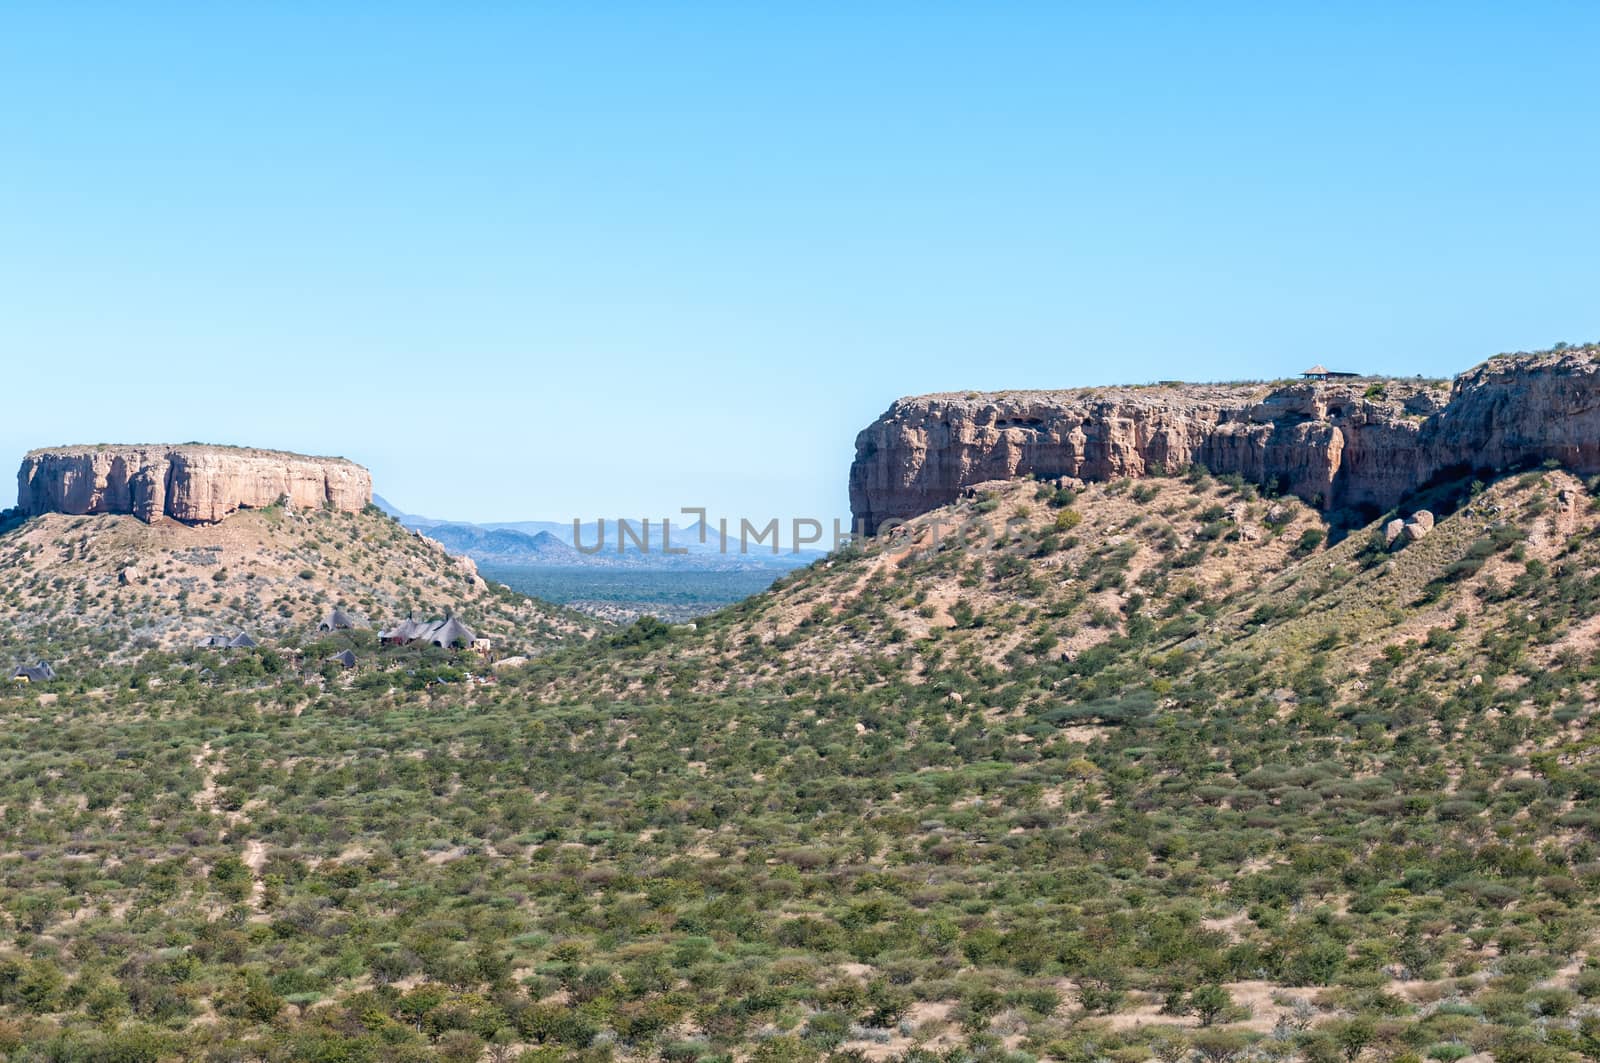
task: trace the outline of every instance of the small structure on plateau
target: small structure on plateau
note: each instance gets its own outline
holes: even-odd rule
[[[1329,370],[1319,363],[1313,366],[1301,374],[1304,379],[1315,380],[1322,380],[1359,377],[1361,374],[1354,372]]]

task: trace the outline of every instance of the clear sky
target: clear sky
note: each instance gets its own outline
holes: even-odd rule
[[[1449,375],[1494,352],[1600,338],[1600,84],[1590,60],[1600,33],[1600,5],[1482,4],[952,4],[922,3],[690,4],[6,4],[0,12],[0,461],[54,442],[203,440],[342,454],[371,466],[381,494],[413,513],[482,520],[669,514],[694,503],[748,516],[842,515],[854,434],[899,395],[938,390],[1281,376],[1320,360],[1335,368]]]

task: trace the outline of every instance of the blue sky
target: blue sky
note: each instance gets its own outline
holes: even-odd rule
[[[1369,371],[1449,375],[1494,352],[1600,337],[1600,85],[1585,59],[1600,29],[1595,5],[1231,5],[923,4],[466,4],[6,5],[0,13],[0,349],[8,383],[0,460],[58,442],[204,440],[343,454],[371,466],[380,492],[411,512],[483,520],[672,514],[683,504],[760,517],[842,514],[854,434],[899,395],[938,390],[1282,376],[1313,362]]]

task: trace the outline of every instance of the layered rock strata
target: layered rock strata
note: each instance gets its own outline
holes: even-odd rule
[[[365,468],[344,459],[312,457],[278,451],[186,444],[182,445],[93,446],[49,448],[27,453],[18,472],[18,508],[25,517],[50,512],[73,514],[129,513],[148,523],[165,518],[192,524],[217,523],[238,509],[266,507],[280,502],[299,507],[324,507],[355,513],[372,501],[371,476]]]
[[[902,399],[858,435],[849,481],[853,517],[868,533],[956,500],[966,487],[987,481],[1032,476],[1105,480],[1194,465],[1276,486],[1326,510],[1386,511],[1423,484],[1454,471],[1495,470],[1548,459],[1581,473],[1600,472],[1600,348],[1587,348],[1497,357],[1457,377],[1454,382],[1360,378],[1267,385],[1164,385],[1068,390],[938,394]]]

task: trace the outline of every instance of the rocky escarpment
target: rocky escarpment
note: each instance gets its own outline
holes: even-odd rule
[[[1447,382],[1364,378],[1271,385],[1186,385],[931,395],[900,400],[858,436],[849,492],[855,521],[869,533],[955,500],[967,486],[987,481],[1032,476],[1104,480],[1196,464],[1281,488],[1328,511],[1382,512],[1431,480],[1452,472],[1499,469],[1550,458],[1582,474],[1600,471],[1600,346],[1530,354],[1499,356]]]
[[[283,501],[298,507],[324,507],[353,512],[362,510],[372,499],[371,476],[365,468],[344,459],[313,457],[267,450],[188,444],[180,445],[95,446],[48,448],[26,454],[18,474],[18,509],[25,517],[52,512],[71,514],[131,514],[148,523],[167,518],[190,524],[215,523],[239,509],[264,507]]]

